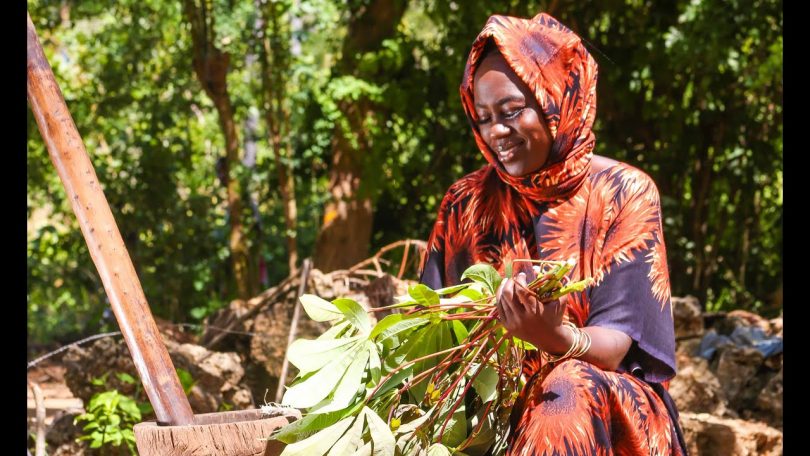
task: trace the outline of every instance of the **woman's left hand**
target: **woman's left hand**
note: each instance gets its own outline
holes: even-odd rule
[[[507,330],[514,336],[531,343],[541,349],[553,353],[565,353],[571,345],[570,332],[563,329],[562,324],[567,304],[567,295],[555,300],[542,303],[527,287],[526,273],[521,272],[513,279],[504,279],[496,293],[500,321]]]

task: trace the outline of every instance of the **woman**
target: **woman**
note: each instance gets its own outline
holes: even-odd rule
[[[546,13],[529,20],[497,15],[491,17],[472,45],[460,89],[462,101],[477,144],[489,164],[454,183],[443,199],[423,263],[422,282],[434,288],[456,284],[466,267],[479,262],[491,263],[502,273],[513,259],[576,260],[576,266],[569,274],[569,280],[595,279],[595,286],[552,302],[539,302],[524,286],[534,277],[530,268],[521,270],[513,279],[504,280],[498,292],[499,317],[506,330],[536,346],[545,355],[532,357],[525,367],[527,383],[512,421],[516,423],[509,454],[568,455],[624,454],[631,455],[685,454],[675,406],[665,389],[675,373],[673,320],[658,192],[652,180],[640,170],[626,164],[592,154],[596,140],[592,128],[596,110],[597,65],[575,34]]]

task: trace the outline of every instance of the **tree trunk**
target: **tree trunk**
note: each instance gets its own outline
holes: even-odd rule
[[[356,148],[352,144],[354,138],[349,138],[337,127],[332,142],[332,157],[329,186],[331,197],[324,210],[323,220],[316,244],[314,258],[315,267],[325,272],[348,267],[367,257],[369,251],[373,217],[371,198],[359,194],[362,172],[363,157],[372,152],[370,144],[364,133],[363,121],[376,113],[376,108],[373,103],[363,99],[356,101],[346,101],[338,103],[343,115],[348,119],[352,134],[356,135]],[[407,5],[405,0],[389,1],[375,0],[366,6],[360,6],[351,12],[348,32],[344,41],[342,57],[332,77],[353,75],[366,80],[383,80],[383,74],[369,75],[359,74],[356,63],[358,55],[376,50],[383,40],[393,36]]]
[[[221,128],[225,137],[226,155],[222,170],[226,186],[230,228],[229,245],[237,295],[240,299],[247,299],[255,294],[249,281],[248,250],[242,220],[242,206],[239,180],[232,171],[239,166],[239,145],[233,111],[227,88],[227,75],[230,55],[222,52],[213,44],[215,39],[214,20],[205,0],[198,5],[195,0],[184,0],[185,12],[190,23],[194,50],[193,65],[196,74],[207,95],[211,98],[217,110]]]
[[[289,112],[284,100],[286,81],[285,75],[289,68],[290,29],[282,29],[282,24],[288,24],[285,20],[279,20],[287,11],[286,5],[267,2],[263,6],[256,0],[256,5],[260,12],[261,25],[256,27],[261,31],[260,59],[262,68],[262,87],[265,98],[264,107],[265,118],[269,132],[269,141],[274,153],[274,160],[277,172],[284,213],[289,270],[291,275],[296,272],[298,259],[297,234],[297,210],[294,179],[289,160],[292,155],[291,141],[288,136],[291,130]]]

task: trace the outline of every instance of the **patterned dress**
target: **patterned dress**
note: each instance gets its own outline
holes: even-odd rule
[[[479,262],[490,263],[503,274],[507,263],[519,258],[551,260],[575,259],[577,266],[568,274],[571,281],[592,277],[596,284],[580,293],[571,294],[567,314],[577,326],[598,326],[621,331],[632,338],[632,347],[616,372],[607,372],[581,360],[567,360],[542,370],[542,360],[536,356],[527,361],[524,372],[529,380],[514,415],[515,428],[508,454],[567,455],[656,455],[685,454],[675,406],[665,389],[675,373],[675,345],[669,281],[658,191],[650,177],[637,168],[613,160],[596,166],[593,159],[594,137],[592,129],[596,105],[596,64],[576,35],[549,15],[541,14],[530,20],[493,15],[473,44],[461,87],[462,101],[478,146],[489,164],[454,183],[443,198],[423,263],[422,282],[434,288],[456,284],[466,267]],[[519,178],[508,175],[477,131],[472,87],[474,72],[488,39],[492,39],[514,72],[534,92],[554,140],[549,159],[540,170]]]

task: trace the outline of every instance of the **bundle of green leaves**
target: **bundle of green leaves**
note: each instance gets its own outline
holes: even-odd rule
[[[300,300],[310,319],[331,324],[331,328],[315,340],[298,339],[288,349],[288,359],[300,372],[283,396],[282,405],[305,410],[305,417],[280,429],[271,438],[287,443],[281,456],[310,455],[389,455],[500,454],[505,450],[510,431],[509,416],[523,384],[520,373],[526,350],[536,349],[529,344],[510,336],[497,320],[496,292],[503,278],[491,265],[477,264],[466,270],[461,279],[470,281],[460,285],[434,290],[423,284],[415,285],[394,305],[366,310],[354,300],[341,298],[329,302],[313,295],[303,295]],[[569,262],[545,262],[530,260],[540,264],[538,278],[530,283],[530,288],[544,298],[555,298],[572,291],[582,291],[591,280],[568,284],[565,275],[573,265]],[[399,311],[388,315],[372,326],[367,312]]]

